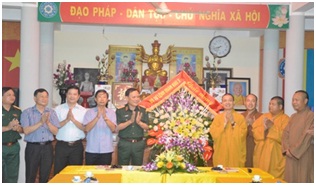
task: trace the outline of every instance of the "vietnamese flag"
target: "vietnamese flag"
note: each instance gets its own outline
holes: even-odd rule
[[[8,86],[16,88],[19,88],[20,65],[20,23],[18,22],[3,22],[2,25],[2,31],[3,29],[2,36],[2,86]]]

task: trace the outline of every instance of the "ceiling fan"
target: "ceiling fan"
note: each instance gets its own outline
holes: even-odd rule
[[[159,14],[164,15],[169,13],[172,11],[167,7],[166,3],[162,2],[160,4],[156,2],[152,2],[151,4],[156,8],[155,11],[158,15]]]
[[[204,13],[206,12],[198,12],[194,11],[182,10],[181,11],[177,10],[170,10],[165,2],[157,3],[159,2],[151,2],[151,4],[155,7],[155,11],[157,14],[164,15],[171,13],[193,13],[197,14]]]

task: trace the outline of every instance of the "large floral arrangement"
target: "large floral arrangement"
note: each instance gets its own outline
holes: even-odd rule
[[[159,155],[157,157],[154,161],[151,162],[146,164],[143,168],[144,171],[160,171],[162,175],[167,173],[171,175],[172,173],[177,172],[186,172],[190,173],[197,172],[199,171],[196,166],[193,165],[186,161],[182,155],[177,154],[177,152],[171,150],[167,150],[165,151]]]
[[[212,154],[212,149],[210,145],[212,142],[209,132],[209,127],[211,123],[211,115],[209,115],[209,111],[198,102],[193,95],[190,94],[186,89],[182,88],[177,92],[169,97],[164,103],[151,112],[150,118],[147,145],[153,146],[153,150],[157,151],[158,154],[165,151],[173,151],[177,154],[181,154],[184,158],[184,159],[192,164],[202,165],[206,165],[207,160],[209,160]]]
[[[122,69],[121,77],[121,81],[124,82],[139,82],[139,79],[137,78],[138,70],[134,68],[135,66],[135,62],[133,61],[129,61],[127,65],[127,67]]]
[[[58,68],[56,70],[57,73],[54,73],[53,76],[53,80],[55,85],[57,89],[63,89],[69,87],[70,85],[74,85],[76,82],[73,77],[74,75],[71,71],[71,66],[70,64],[66,64],[66,61],[63,61],[63,63],[59,63],[58,66]]]

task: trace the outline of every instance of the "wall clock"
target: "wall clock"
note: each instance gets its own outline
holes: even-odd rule
[[[224,36],[216,36],[210,41],[209,46],[209,50],[212,55],[218,57],[216,58],[221,58],[227,56],[230,52],[231,48],[231,44],[229,40],[229,39]]]

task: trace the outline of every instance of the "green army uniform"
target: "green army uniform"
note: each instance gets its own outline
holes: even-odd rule
[[[131,161],[131,165],[142,165],[143,161],[143,156],[146,143],[144,139],[144,129],[142,129],[136,122],[136,118],[135,121],[130,125],[124,129],[119,131],[118,135],[120,139],[119,138],[118,147],[118,164],[121,165],[129,165]],[[121,108],[116,110],[117,123],[118,125],[127,121],[130,120],[133,112],[134,111],[130,110],[128,104],[125,105],[125,106]],[[139,110],[142,114],[141,122],[148,124],[148,114],[144,108],[137,106],[135,109],[136,113],[136,117]]]
[[[20,157],[19,152],[20,154],[20,146],[17,139],[21,139],[21,137],[19,133],[15,131],[11,130],[10,131],[2,132],[2,179],[3,177],[2,182],[5,183],[17,183],[18,179],[19,169]],[[8,126],[11,121],[15,118],[20,121],[21,112],[20,108],[19,108],[15,106],[11,106],[10,110],[8,111],[2,107],[2,126]]]

